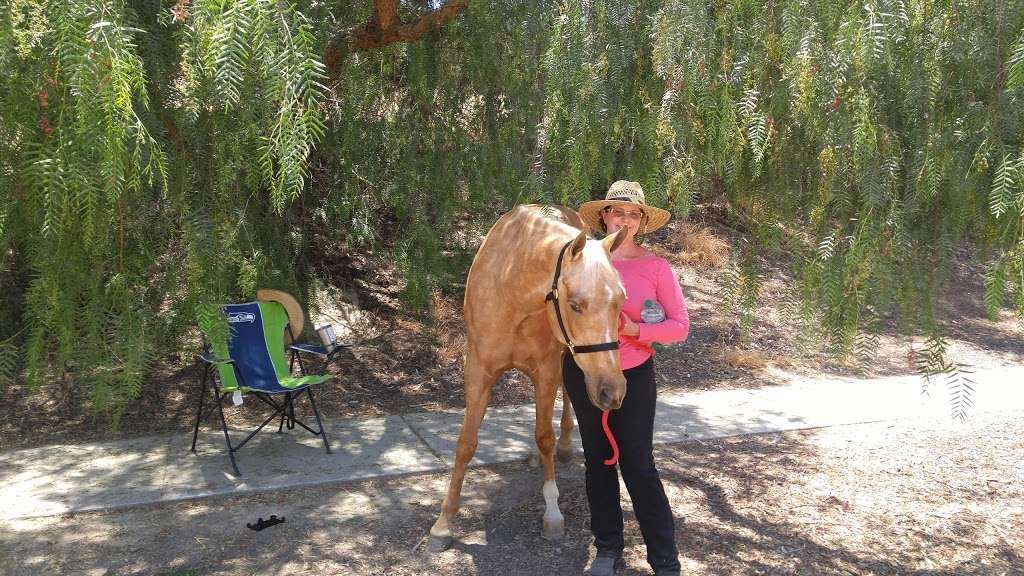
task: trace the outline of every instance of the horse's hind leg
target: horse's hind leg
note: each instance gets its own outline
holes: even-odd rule
[[[562,410],[560,422],[560,433],[556,447],[556,455],[559,460],[563,462],[567,462],[571,460],[573,454],[572,437],[572,431],[574,427],[574,413],[571,404],[565,391],[564,383],[558,387],[562,392],[561,396],[562,404]],[[541,461],[539,449],[532,449],[528,457],[528,465],[535,468],[540,465]]]
[[[535,434],[536,442],[544,468],[544,480],[543,493],[545,501],[545,509],[542,534],[547,539],[560,540],[564,535],[564,519],[558,505],[558,490],[555,479],[554,454],[555,440],[552,422],[555,397],[561,382],[560,358],[554,354],[551,360],[538,367],[536,373],[530,375],[534,382],[536,398],[536,417]]]
[[[483,368],[471,352],[465,364],[464,379],[466,406],[462,428],[458,442],[455,460],[447,492],[439,517],[431,529],[428,546],[431,551],[441,551],[449,547],[452,541],[451,523],[459,508],[461,491],[469,461],[471,460],[477,447],[479,429],[486,410],[492,388],[497,375]]]
[[[560,387],[562,394],[562,409],[560,427],[561,431],[557,444],[557,450],[556,452],[558,459],[564,462],[570,460],[573,452],[572,439],[572,431],[574,427],[574,415],[571,403],[568,398],[563,382]]]

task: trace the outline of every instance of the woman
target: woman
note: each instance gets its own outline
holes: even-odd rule
[[[667,261],[637,244],[636,237],[653,231],[665,224],[671,215],[666,211],[646,204],[641,186],[637,182],[617,181],[607,191],[605,200],[586,202],[579,209],[580,216],[593,229],[613,233],[626,226],[629,235],[610,257],[620,275],[627,295],[620,320],[619,339],[620,363],[627,381],[626,395],[620,408],[609,413],[609,424],[620,450],[619,468],[631,499],[647,549],[647,558],[656,575],[679,574],[680,566],[674,533],[674,519],[654,461],[652,444],[656,394],[652,342],[666,344],[686,340],[689,325],[688,314],[678,280]],[[591,528],[597,553],[589,573],[596,576],[613,575],[623,564],[623,521],[616,467],[603,464],[613,451],[602,429],[602,412],[589,401],[582,372],[568,353],[564,357],[563,371],[565,386],[576,414],[585,454],[587,496],[591,515]],[[649,324],[641,322],[641,312],[648,299],[660,304],[666,314],[663,321]]]

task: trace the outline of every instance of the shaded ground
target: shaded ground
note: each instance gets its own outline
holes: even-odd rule
[[[326,417],[364,417],[444,409],[461,409],[464,405],[461,376],[462,330],[460,294],[436,295],[429,317],[417,317],[402,312],[390,270],[348,261],[320,263],[338,282],[347,283],[343,298],[366,310],[367,321],[359,330],[361,345],[340,354],[330,365],[313,367],[338,377],[320,389],[320,407]],[[655,234],[649,245],[675,262],[691,315],[691,334],[686,343],[662,349],[657,356],[659,387],[678,391],[779,385],[804,376],[845,375],[853,378],[913,373],[913,347],[922,340],[910,341],[891,332],[881,334],[876,355],[865,364],[838,362],[821,350],[801,351],[795,345],[797,334],[785,311],[786,287],[791,284],[782,262],[765,262],[765,281],[750,341],[743,349],[768,361],[763,368],[747,368],[724,361],[720,351],[737,346],[739,333],[735,320],[721,316],[719,271],[678,264],[679,239],[672,224]],[[0,403],[7,408],[7,418],[0,420],[0,449],[129,437],[190,429],[194,416],[199,371],[189,358],[161,366],[147,382],[142,396],[128,406],[119,431],[111,431],[105,420],[90,413],[87,399],[80,387],[54,385],[34,394],[15,384],[0,392]],[[963,254],[951,284],[946,320],[952,359],[972,367],[985,368],[1024,362],[1024,339],[1016,320],[1008,310],[997,323],[987,319],[982,304],[982,271]],[[512,370],[496,387],[490,405],[499,406],[533,402],[529,379]],[[239,426],[262,421],[264,415],[255,402],[226,410],[229,422]],[[720,236],[733,239],[734,231],[718,229]],[[203,425],[217,427],[215,415]]]
[[[1024,454],[1022,414],[985,415],[968,422],[910,422],[871,424],[662,446],[655,451],[676,517],[684,574],[872,574],[977,575],[1024,574]],[[469,475],[454,548],[436,556],[424,551],[422,539],[436,515],[447,477],[441,474],[342,484],[288,492],[10,522],[0,534],[0,573],[7,574],[316,574],[378,575],[447,574],[580,574],[591,557],[580,458],[559,468],[562,508],[566,516],[567,538],[558,544],[543,540],[539,534],[542,504],[540,473],[522,463],[475,469]],[[648,574],[640,534],[627,506],[627,574]],[[270,514],[284,515],[288,522],[256,533],[244,526]]]

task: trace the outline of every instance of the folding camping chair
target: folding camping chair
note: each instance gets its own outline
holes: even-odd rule
[[[332,453],[311,388],[330,379],[330,375],[307,375],[299,353],[306,352],[326,357],[327,350],[319,346],[304,344],[289,345],[290,363],[285,362],[284,334],[286,330],[291,331],[286,311],[280,303],[271,300],[223,306],[231,330],[226,340],[209,342],[200,358],[204,363],[200,397],[191,449],[194,453],[208,382],[213,394],[233,469],[237,476],[241,476],[234,454],[276,417],[280,417],[279,434],[286,424],[290,431],[297,424],[314,435],[322,438],[327,453]],[[227,428],[223,407],[223,399],[236,394],[251,394],[273,408],[273,413],[237,445],[233,444]],[[318,425],[316,431],[295,416],[294,400],[304,392],[307,394]],[[301,376],[291,376],[291,370],[298,361]],[[284,394],[283,400],[276,400],[274,396]]]

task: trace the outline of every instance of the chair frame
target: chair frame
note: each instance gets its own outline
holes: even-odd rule
[[[275,401],[271,393],[252,389],[247,391],[274,409],[273,413],[236,445],[232,441],[226,422],[223,407],[223,400],[236,390],[223,391],[217,386],[218,376],[215,369],[222,364],[231,364],[240,389],[245,387],[245,379],[234,360],[227,358],[218,358],[211,353],[208,342],[199,358],[204,364],[198,405],[191,448],[191,452],[196,453],[196,445],[208,384],[213,395],[213,401],[217,408],[221,425],[233,470],[238,477],[242,476],[236,462],[235,454],[250,440],[275,418],[280,418],[278,433],[286,426],[291,431],[297,424],[322,440],[327,453],[331,455],[332,451],[312,390],[313,385],[306,385],[300,390],[283,392],[285,396],[282,402]],[[291,356],[289,366],[290,371],[294,369],[294,364],[298,362],[301,375],[306,376],[306,370],[299,353],[310,353],[323,356],[329,359],[336,352],[345,346],[339,346],[328,352],[320,346],[294,344],[287,347]],[[303,393],[307,393],[317,421],[317,431],[295,416],[294,399]],[[292,336],[291,328],[287,325],[286,330]]]

